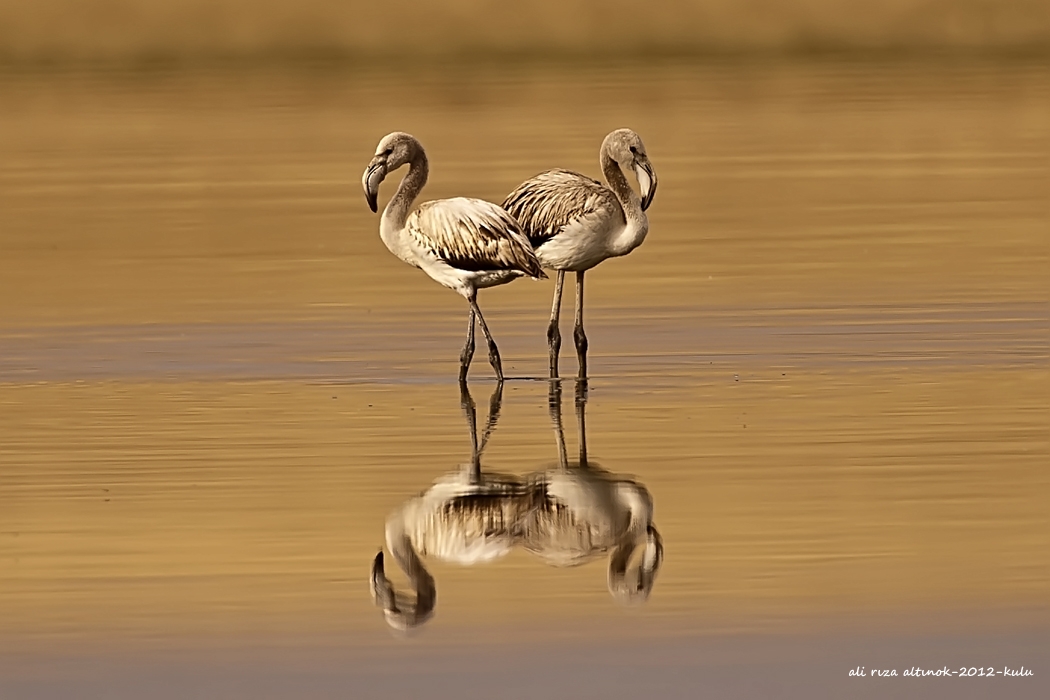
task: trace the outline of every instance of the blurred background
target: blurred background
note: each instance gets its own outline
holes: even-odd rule
[[[875,4],[850,0],[660,0],[643,5],[625,0],[526,1],[510,4],[489,0],[451,0],[439,3],[411,0],[375,3],[308,0],[292,3],[275,0],[185,0],[177,3],[158,0],[42,0],[33,3],[0,1],[0,55],[11,61],[122,60],[179,60],[206,57],[354,57],[366,60],[380,56],[598,56],[607,57],[718,52],[848,50],[928,52],[958,50],[1029,54],[1045,53],[1050,42],[1050,11],[1045,0],[889,0]]]
[[[1031,0],[785,0],[338,3],[332,1],[0,0],[0,698],[150,698],[606,697],[1046,697],[1050,652],[1050,478],[1050,2]],[[422,200],[461,195],[500,201],[527,176],[557,166],[599,177],[598,149],[606,132],[626,125],[640,133],[660,180],[644,246],[587,274],[591,380],[585,409],[588,445],[594,463],[649,490],[666,555],[648,603],[624,609],[606,591],[606,561],[557,570],[522,551],[484,567],[428,562],[439,589],[435,617],[410,640],[392,636],[368,594],[368,574],[389,514],[471,457],[456,375],[466,310],[462,300],[388,254],[359,180],[382,135],[407,129],[425,144],[432,169]],[[551,284],[521,281],[479,295],[508,372],[500,420],[485,452],[485,467],[519,475],[549,467],[558,458],[545,378]],[[1021,668],[1035,676],[943,679],[850,678],[852,668]],[[470,380],[482,421],[495,383],[480,353]],[[571,382],[565,382],[565,430],[571,453],[579,442]],[[564,344],[562,374],[576,372],[571,343]],[[382,186],[381,207],[395,187],[396,173]]]

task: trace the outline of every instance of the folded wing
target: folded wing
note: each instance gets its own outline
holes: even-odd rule
[[[530,244],[517,222],[505,211],[494,204],[481,200],[465,198],[454,198],[423,203],[408,219],[406,229],[414,245],[459,270],[478,271],[514,270],[535,278],[546,278]]]
[[[540,174],[524,182],[507,197],[502,207],[518,221],[533,247],[539,247],[569,227],[584,219],[622,216],[622,210],[613,193],[601,183],[581,174],[566,170],[554,169]]]

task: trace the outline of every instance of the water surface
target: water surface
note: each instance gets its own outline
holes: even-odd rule
[[[1029,665],[1036,679],[987,679],[1005,696],[1036,696],[1046,675],[1050,539],[1048,455],[1050,72],[1028,64],[742,64],[663,64],[572,70],[539,67],[418,71],[196,71],[168,74],[4,74],[0,118],[0,530],[0,695],[27,697],[141,697],[144,687],[176,697],[374,697],[455,682],[459,697],[530,697],[531,680],[507,687],[513,669],[548,667],[555,696],[602,697],[655,688],[667,697],[910,693],[920,685],[850,686],[847,671],[858,665]],[[605,263],[588,277],[588,328],[592,352],[587,422],[590,456],[611,472],[634,475],[650,492],[667,554],[648,603],[626,610],[609,598],[603,562],[554,570],[521,552],[479,568],[433,565],[440,600],[434,619],[410,641],[392,638],[368,595],[367,576],[391,510],[470,458],[455,376],[466,311],[463,301],[388,255],[360,192],[359,176],[380,136],[393,129],[410,130],[426,145],[433,166],[425,198],[468,194],[498,201],[524,178],[553,165],[598,175],[597,149],[605,132],[625,124],[641,132],[660,177],[648,241],[627,258]],[[485,463],[522,475],[558,460],[546,398],[545,327],[552,285],[521,281],[480,295],[510,377]],[[470,385],[483,415],[493,382],[479,353]],[[982,696],[976,678],[920,691]],[[567,342],[562,369],[571,377],[576,361]],[[472,690],[452,680],[474,673]]]

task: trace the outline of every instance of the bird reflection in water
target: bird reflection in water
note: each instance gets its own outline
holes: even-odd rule
[[[383,609],[388,625],[401,631],[423,626],[433,615],[436,604],[436,582],[424,565],[423,557],[464,565],[496,560],[520,546],[556,568],[576,566],[608,554],[608,589],[615,600],[625,605],[647,601],[663,558],[663,542],[653,522],[653,500],[645,487],[629,478],[614,475],[587,461],[584,384],[577,383],[576,406],[580,449],[578,462],[568,460],[564,436],[560,382],[551,385],[549,406],[559,455],[558,467],[521,476],[491,472],[482,469],[481,456],[498,420],[502,397],[502,382],[491,397],[488,419],[480,444],[477,435],[477,411],[466,384],[461,382],[461,401],[470,431],[472,450],[471,461],[459,470],[440,477],[429,490],[406,502],[386,519],[386,547],[410,580],[415,593],[396,592],[386,573],[382,549],[373,562],[370,585],[375,604]]]

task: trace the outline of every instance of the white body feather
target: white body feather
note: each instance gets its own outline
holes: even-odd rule
[[[624,540],[643,540],[653,517],[652,500],[646,489],[630,479],[614,478],[602,471],[589,468],[540,472],[521,477],[487,474],[481,484],[471,484],[466,471],[450,474],[438,479],[428,491],[404,504],[388,518],[386,530],[387,547],[393,550],[404,537],[417,554],[456,564],[469,565],[496,560],[520,545],[553,566],[575,566],[603,554]]]

